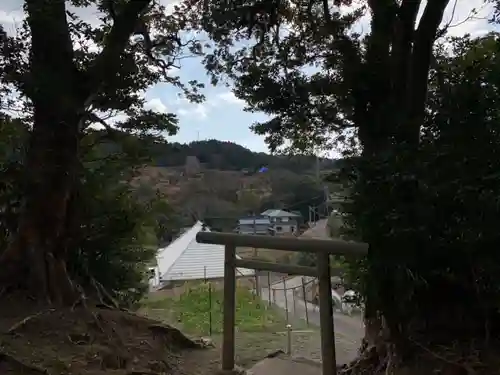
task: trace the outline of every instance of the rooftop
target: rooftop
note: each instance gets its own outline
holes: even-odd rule
[[[164,248],[158,250],[157,260],[159,273],[164,281],[171,280],[181,280],[212,279],[224,277],[224,246],[220,245],[198,243],[195,236],[201,231],[210,231],[210,229],[201,222],[197,222],[196,224],[173,242]],[[242,269],[238,268],[236,273],[240,276],[247,276],[255,274],[253,270]]]
[[[265,211],[260,215],[264,216],[275,217],[297,217],[301,216],[295,213],[294,213],[279,209],[270,209]]]

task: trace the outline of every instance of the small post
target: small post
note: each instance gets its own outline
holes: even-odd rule
[[[272,303],[271,298],[271,284],[270,273],[268,270],[267,275],[268,291],[268,301],[270,307]]]
[[[322,371],[322,375],[337,375],[336,361],[334,327],[331,284],[329,253],[318,253],[317,258],[317,264],[319,284],[319,305],[320,315],[321,337]]]
[[[210,281],[208,284],[209,289],[208,290],[209,308],[209,335],[211,338],[213,331],[213,329],[212,324],[213,326],[212,317],[212,285]]]
[[[254,271],[255,283],[255,296],[259,297],[261,293],[260,292],[259,275],[259,271],[257,270]]]
[[[285,301],[286,321],[288,324],[289,320],[289,314],[288,303],[288,299],[286,285],[286,279],[287,278],[283,277],[283,290]]]
[[[225,245],[224,276],[224,298],[223,321],[223,336],[222,359],[222,371],[231,371],[234,369],[235,355],[235,303],[236,295],[235,258],[235,247],[231,245]]]
[[[253,225],[253,233],[255,236],[256,232],[256,219],[254,214]],[[253,250],[253,257],[256,258],[257,258],[258,254],[258,251],[256,247],[254,247]]]
[[[212,334],[211,317],[211,308],[212,310],[211,301],[211,293],[210,286],[207,282],[207,266],[204,266],[204,284],[205,288],[208,284],[209,287],[208,296],[208,302],[209,328],[209,336],[213,335]]]
[[[292,288],[292,292],[293,304],[293,313],[295,313],[296,309],[296,301],[295,288]]]
[[[305,281],[303,276],[302,278],[302,288],[303,298],[305,306],[305,311],[306,323],[308,327],[309,325],[308,309],[307,302],[307,298],[306,294]]]
[[[287,332],[287,344],[286,353],[289,355],[293,354],[292,353],[292,328],[291,324],[287,324],[286,326]]]

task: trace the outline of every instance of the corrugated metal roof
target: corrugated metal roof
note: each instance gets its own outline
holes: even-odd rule
[[[196,235],[202,230],[203,224],[198,221],[194,226],[166,247],[159,250],[157,258],[158,267],[163,281],[172,280],[189,280],[222,278],[224,275],[224,246],[220,245],[206,244],[201,244],[196,241]],[[255,271],[246,269],[237,269],[238,275],[253,275]],[[205,231],[211,231],[206,227]]]
[[[299,217],[300,215],[286,211],[278,209],[270,209],[265,211],[260,215],[274,217]]]

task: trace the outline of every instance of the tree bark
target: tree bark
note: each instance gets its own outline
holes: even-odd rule
[[[33,128],[30,137],[26,163],[25,199],[16,236],[2,257],[1,262],[7,264],[11,274],[7,274],[10,281],[27,288],[40,299],[55,303],[69,303],[72,298],[72,286],[66,271],[66,250],[60,247],[59,243],[64,236],[67,204],[70,197],[78,159],[78,118],[83,106],[82,100],[77,93],[79,74],[73,62],[74,55],[68,27],[64,0],[26,0],[27,20],[32,34],[31,55],[31,99],[34,107]]]
[[[366,242],[370,243],[369,264],[370,277],[373,281],[366,305],[366,340],[372,345],[378,346],[389,338],[401,359],[405,358],[407,351],[407,328],[399,307],[398,295],[402,293],[399,283],[387,269],[387,261],[396,262],[401,255],[402,243],[395,243],[389,234],[393,228],[383,225],[378,218],[398,214],[410,228],[418,213],[412,209],[404,210],[399,205],[404,201],[418,201],[418,190],[413,181],[408,181],[407,176],[413,176],[427,92],[430,63],[434,41],[448,0],[439,0],[428,2],[419,26],[415,29],[417,12],[423,1],[404,0],[399,4],[391,0],[370,0],[369,5],[372,12],[372,30],[368,40],[364,70],[359,86],[365,85],[366,89],[356,96],[356,118],[363,120],[358,124],[358,135],[363,147],[358,185],[358,203],[360,210],[369,207],[366,212],[359,212],[358,216],[363,218],[358,224]],[[419,246],[408,237],[406,246]]]
[[[24,204],[20,216],[17,234],[0,258],[2,269],[0,282],[25,289],[42,301],[58,304],[71,304],[77,297],[66,267],[67,253],[67,238],[68,204],[78,178],[80,122],[105,78],[113,74],[118,67],[120,56],[136,26],[139,17],[151,0],[133,0],[123,5],[122,10],[116,17],[103,51],[86,73],[79,71],[75,65],[73,45],[66,16],[65,0],[26,0],[27,20],[31,31],[30,78],[28,92],[34,108],[33,128],[30,138],[26,164],[26,184]]]

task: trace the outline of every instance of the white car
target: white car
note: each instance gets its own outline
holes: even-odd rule
[[[346,313],[348,316],[352,315],[353,311],[356,309],[362,310],[362,306],[360,302],[360,297],[358,293],[357,293],[353,290],[347,290],[342,296],[342,311]]]

